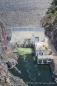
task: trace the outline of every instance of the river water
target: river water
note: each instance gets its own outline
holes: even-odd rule
[[[54,85],[54,80],[52,79],[52,75],[49,65],[37,65],[35,61],[35,57],[31,54],[27,55],[25,55],[19,56],[19,58],[17,67],[21,72],[21,74],[20,74],[16,71],[13,70],[11,71],[14,75],[19,77],[23,79],[25,83],[29,85],[30,86],[57,86],[55,83]]]

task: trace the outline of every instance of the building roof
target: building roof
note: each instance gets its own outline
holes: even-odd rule
[[[46,50],[44,46],[43,48],[43,43],[40,42],[39,44],[38,41],[36,45],[35,43],[35,49],[38,50]]]
[[[12,26],[11,31],[44,31],[44,28],[33,28],[21,27],[13,27]]]

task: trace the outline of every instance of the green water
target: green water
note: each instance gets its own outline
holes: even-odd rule
[[[55,83],[54,85],[54,81],[51,76],[52,75],[51,72],[49,65],[37,65],[34,60],[34,56],[30,54],[26,55],[24,55],[20,56],[22,55],[19,56],[18,65],[17,66],[20,71],[21,69],[22,74],[20,75],[21,74],[17,74],[19,73],[13,70],[12,71],[12,72],[14,75],[19,77],[23,79],[25,82],[26,83],[30,86],[57,86]],[[51,83],[53,84],[48,84]]]

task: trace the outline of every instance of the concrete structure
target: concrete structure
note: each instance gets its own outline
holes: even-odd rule
[[[43,63],[47,64],[51,62],[52,62],[53,58],[53,56],[51,56],[51,51],[48,47],[46,42],[45,44],[45,33],[44,35],[45,31],[44,28],[29,28],[25,27],[27,28],[23,27],[15,27],[11,28],[11,39],[10,43],[16,43],[17,44],[18,42],[19,46],[25,46],[29,45],[29,47],[32,43],[34,45],[35,49],[35,55],[37,58],[37,64],[45,64]]]
[[[43,43],[39,43],[35,44],[35,53],[37,60],[37,64],[48,64],[52,62],[54,58],[53,57],[51,54],[52,54],[51,49],[50,50],[47,46],[43,45],[45,44],[45,42]]]
[[[49,55],[51,53],[51,49],[50,49],[46,46],[44,44],[38,43],[36,44],[35,45],[35,54],[36,56],[41,55]],[[45,42],[44,41],[44,43],[45,43]]]
[[[45,28],[34,28],[20,27],[15,27],[11,28],[11,33],[12,35],[10,43],[14,43],[15,42],[19,43],[19,45],[27,44],[32,43],[36,44],[34,43],[37,42],[41,42],[45,40],[44,29]]]
[[[51,63],[54,59],[52,55],[43,55],[41,56],[37,56],[37,64],[47,64]]]

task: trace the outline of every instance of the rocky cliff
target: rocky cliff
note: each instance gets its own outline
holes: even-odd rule
[[[57,51],[57,0],[53,0],[53,1],[50,8],[48,10],[46,14],[47,15],[43,17],[41,21],[42,23],[42,25],[45,29],[45,33],[49,38],[50,36],[51,41],[56,49]]]
[[[3,23],[3,22],[0,21],[0,86],[27,86],[23,80],[18,77],[14,76],[10,73],[9,74],[9,70],[7,69],[12,69],[13,68],[17,70],[15,71],[19,71],[17,72],[22,73],[17,69],[16,65],[18,62],[17,63],[18,57],[17,53],[13,53],[13,50],[10,44],[9,46],[8,43],[6,32],[6,29]]]

